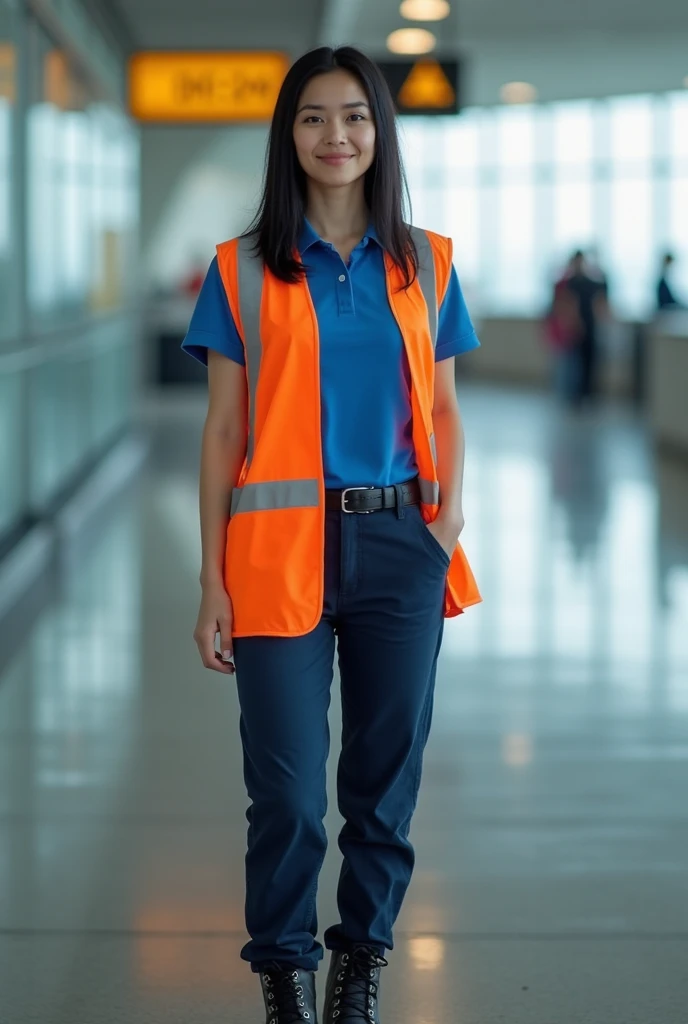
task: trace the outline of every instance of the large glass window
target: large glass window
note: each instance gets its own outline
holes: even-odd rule
[[[94,132],[92,205],[90,213],[90,248],[92,261],[89,288],[90,301],[93,309],[107,309],[122,303],[136,286],[136,231],[138,220],[138,143],[126,120],[118,110],[103,104],[93,105],[91,109]]]
[[[137,323],[135,309],[127,310],[127,294],[137,285],[138,131],[110,96],[117,96],[125,61],[109,49],[78,4],[50,4],[54,16],[84,55],[84,65],[61,50],[43,28],[40,16],[21,0],[0,0],[0,542],[4,543],[25,520],[42,514],[62,491],[117,434],[130,419]],[[28,339],[34,342],[42,327],[50,328],[50,345],[43,358],[25,366],[14,355]],[[79,68],[90,66],[93,78]],[[25,152],[18,141],[25,135]]]
[[[19,299],[17,274],[16,243],[17,224],[15,218],[16,204],[13,200],[13,191],[15,180],[16,152],[13,144],[16,97],[16,69],[17,59],[11,10],[5,5],[4,0],[0,0],[0,342],[15,337],[18,332]]]
[[[569,254],[578,247],[591,251],[607,275],[612,301],[619,316],[647,316],[652,310],[660,255],[667,247],[675,252],[674,286],[688,302],[688,92],[654,96],[637,96],[511,108],[467,109],[458,118],[408,119],[404,125],[412,200],[416,222],[453,236],[455,261],[466,287],[482,313],[540,314],[549,299],[552,278],[561,271]]]
[[[55,47],[45,32],[35,23],[32,27],[30,60],[31,78],[31,102],[28,117],[28,301],[34,325],[54,324],[82,316],[85,312],[109,310],[121,306],[135,280],[135,229],[137,221],[137,141],[132,127],[120,110],[100,100],[63,51]]]

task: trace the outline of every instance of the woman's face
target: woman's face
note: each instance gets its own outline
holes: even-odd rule
[[[332,187],[346,186],[362,177],[370,167],[374,159],[376,132],[368,99],[362,85],[354,76],[343,70],[337,70],[312,78],[304,89],[299,100],[293,131],[294,141],[299,162],[307,176],[320,184]]]

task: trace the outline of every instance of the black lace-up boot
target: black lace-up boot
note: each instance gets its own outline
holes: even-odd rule
[[[266,1024],[317,1024],[315,984],[315,973],[282,963],[276,962],[263,965],[260,971],[260,977],[267,1013]]]
[[[380,1024],[378,1012],[378,997],[381,968],[388,965],[387,960],[380,956],[376,949],[363,945],[353,947],[350,952],[333,951],[327,982],[325,999],[324,1024]]]

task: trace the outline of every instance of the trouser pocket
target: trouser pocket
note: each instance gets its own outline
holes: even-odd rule
[[[445,571],[449,568],[451,557],[445,550],[429,529],[423,517],[419,506],[410,506],[407,511],[414,522],[426,549],[442,566]]]

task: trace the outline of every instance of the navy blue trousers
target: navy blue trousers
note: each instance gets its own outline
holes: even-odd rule
[[[343,860],[337,895],[340,920],[324,933],[327,949],[347,948],[353,943],[367,943],[382,952],[393,947],[392,931],[414,868],[414,851],[408,837],[421,777],[422,757],[430,729],[437,659],[442,635],[444,591],[449,558],[427,528],[417,506],[365,514],[326,513],[324,609],[320,623],[310,634],[295,638],[237,637],[234,650],[240,704],[245,783],[250,800],[246,873],[246,926],[251,939],[240,954],[257,972],[264,961],[277,960],[315,971],[324,951],[317,939],[316,890],[328,839],[322,822],[326,811],[326,767],[330,738],[327,721],[336,643],[340,668],[343,732],[337,779],[338,805],[345,822],[338,841]]]

